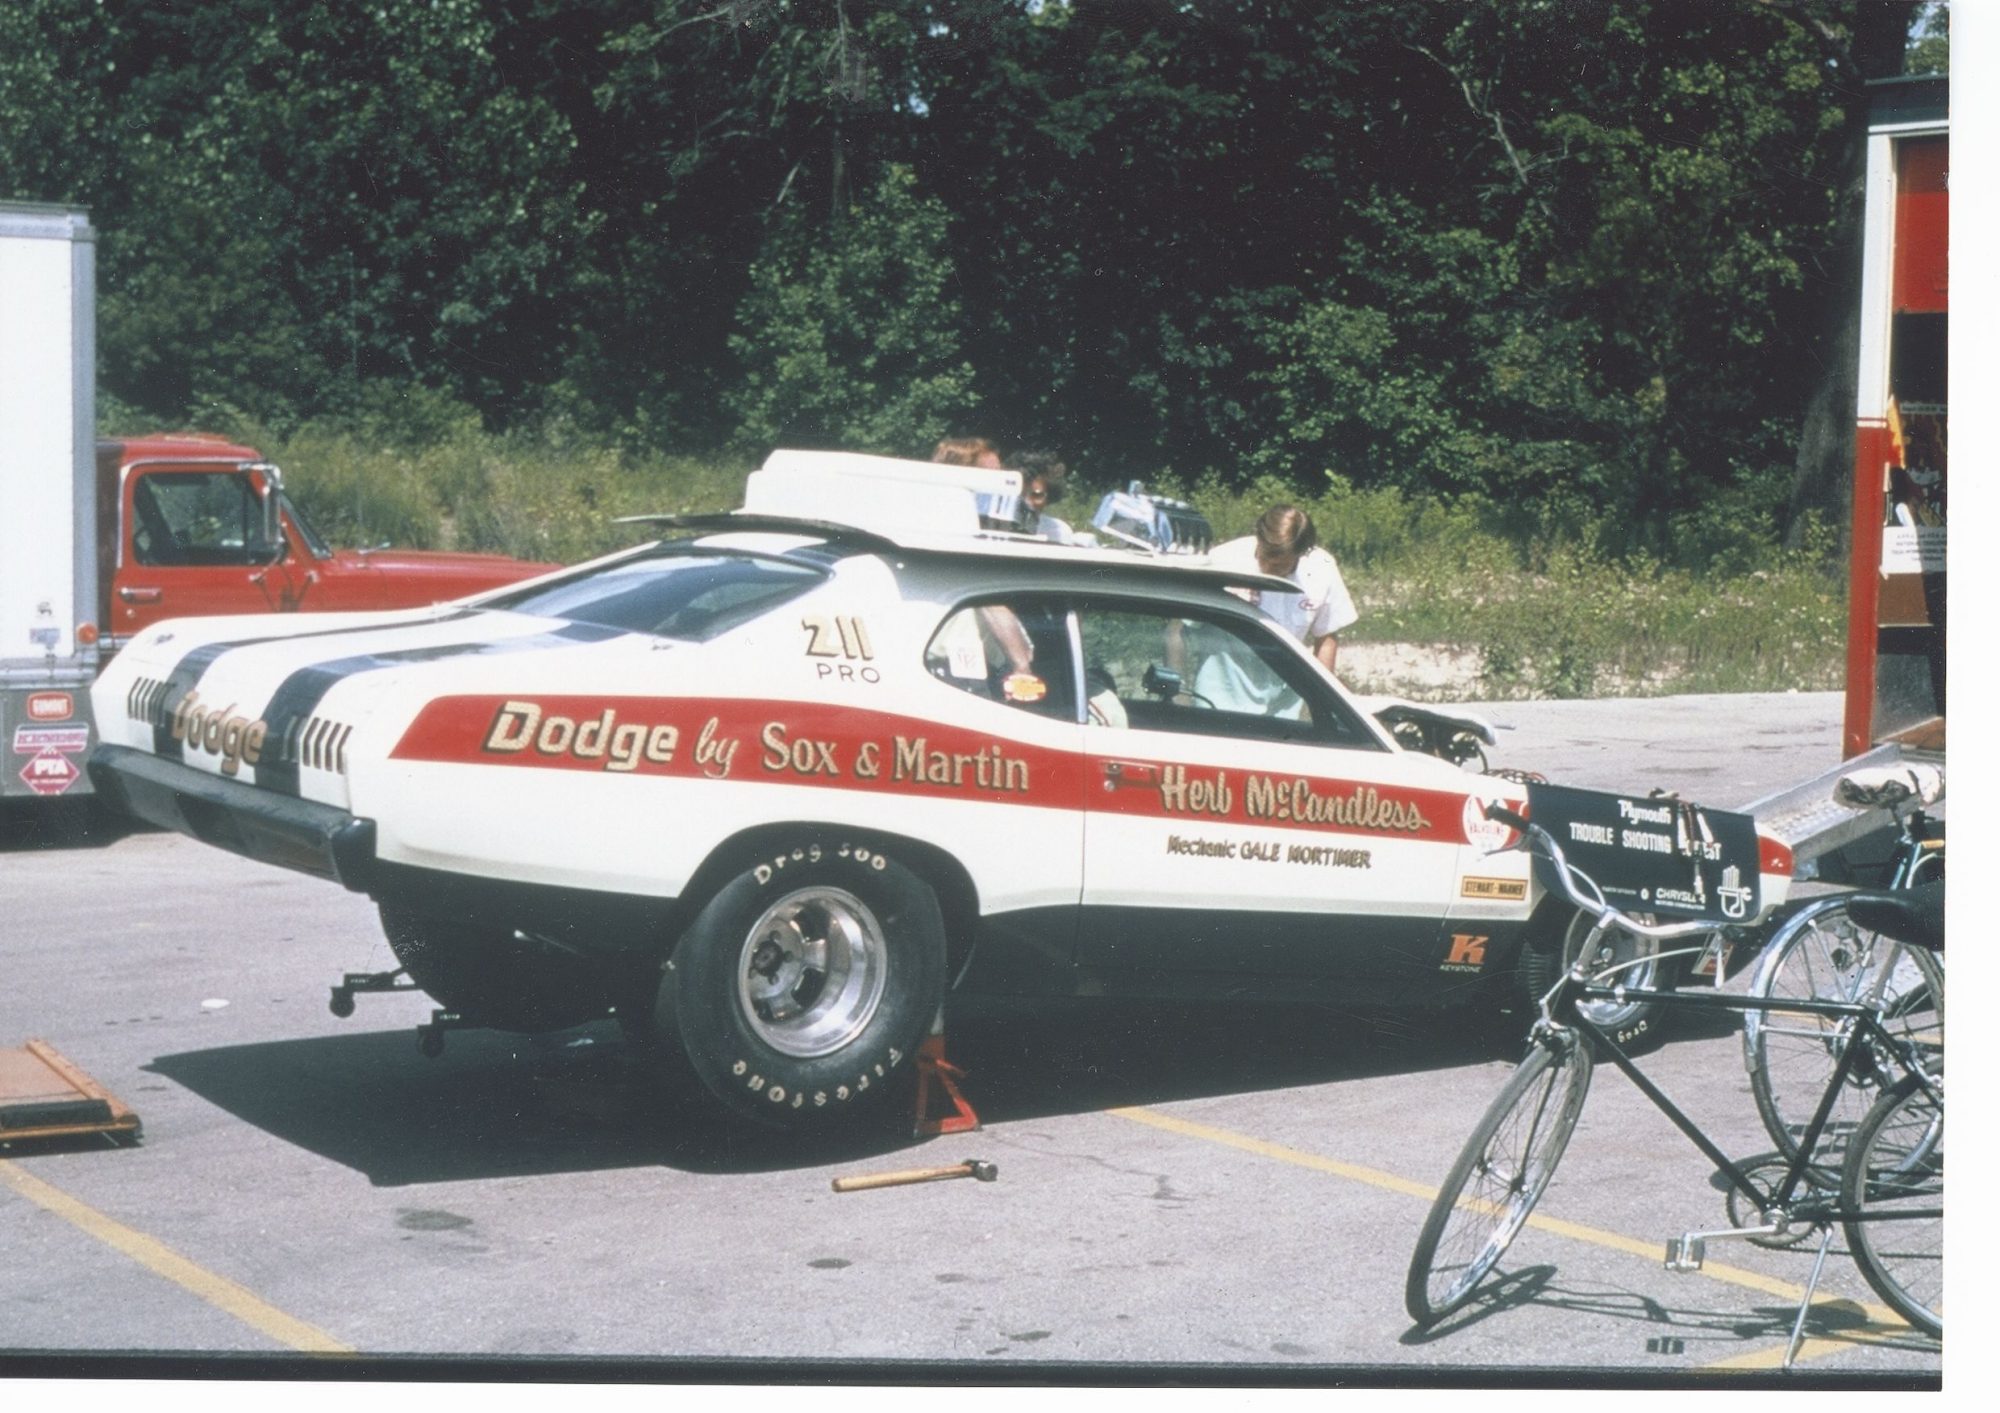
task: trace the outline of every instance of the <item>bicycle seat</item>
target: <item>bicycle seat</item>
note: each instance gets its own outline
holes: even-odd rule
[[[1944,943],[1944,883],[1938,882],[1898,892],[1855,895],[1848,903],[1847,913],[1856,924],[1900,941],[1941,953]]]
[[[1907,763],[1902,765],[1858,770],[1843,776],[1834,787],[1833,797],[1836,802],[1853,807],[1896,807],[1913,801],[1920,805],[1931,805],[1944,797],[1944,772],[1931,764]]]

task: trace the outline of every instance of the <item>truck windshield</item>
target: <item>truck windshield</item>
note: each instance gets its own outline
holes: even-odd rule
[[[824,571],[774,557],[669,546],[654,553],[606,566],[579,578],[487,599],[485,606],[689,641],[707,642],[824,582]]]

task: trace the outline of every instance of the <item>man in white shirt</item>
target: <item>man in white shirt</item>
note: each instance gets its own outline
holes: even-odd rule
[[[1286,503],[1271,507],[1258,521],[1254,534],[1218,545],[1210,555],[1210,563],[1221,568],[1256,571],[1292,581],[1299,588],[1295,596],[1272,591],[1238,590],[1304,644],[1332,672],[1337,654],[1337,633],[1359,618],[1333,556],[1318,544],[1316,532],[1306,511]]]

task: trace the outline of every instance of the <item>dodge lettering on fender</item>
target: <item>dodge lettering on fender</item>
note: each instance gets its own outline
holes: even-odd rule
[[[141,632],[95,686],[98,787],[133,813],[250,857],[331,878],[372,897],[407,975],[467,1021],[523,1032],[561,1028],[613,1013],[677,1045],[707,1088],[737,1111],[784,1125],[826,1124],[881,1104],[911,1072],[917,1048],[954,997],[975,991],[1439,1005],[1491,1000],[1556,967],[1582,940],[1485,807],[1542,810],[1528,785],[1400,745],[1394,713],[1352,696],[1234,589],[1279,586],[1190,556],[1049,544],[994,528],[1020,486],[1016,474],[823,453],[779,453],[751,478],[743,512],[670,523],[663,541],[434,609],[379,614],[178,619]],[[1558,805],[1648,834],[1627,881],[1662,910],[1760,912],[1782,897],[1790,859],[1739,819],[1635,800],[1637,823],[1588,792],[1568,791]]]

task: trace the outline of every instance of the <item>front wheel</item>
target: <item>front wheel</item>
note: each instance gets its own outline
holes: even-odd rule
[[[1502,1257],[1551,1180],[1583,1107],[1593,1067],[1588,1047],[1579,1035],[1541,1037],[1477,1125],[1443,1184],[1420,1235],[1406,1280],[1406,1310],[1420,1325],[1430,1325],[1462,1307]]]
[[[1676,971],[1675,959],[1661,957],[1659,941],[1616,927],[1600,927],[1595,919],[1581,912],[1573,915],[1557,945],[1529,945],[1521,956],[1520,973],[1526,1000],[1538,1002],[1581,957],[1587,958],[1587,973],[1594,982],[1651,990],[1672,990]],[[1620,1046],[1630,1048],[1649,1038],[1657,1038],[1661,1007],[1654,1001],[1595,999],[1579,1001],[1576,1009]],[[1635,915],[1639,922],[1653,923],[1651,915]]]
[[[1847,1158],[1843,1179],[1843,1206],[1851,1214],[1844,1226],[1851,1252],[1867,1283],[1909,1323],[1933,1336],[1942,1336],[1944,1143],[1942,1092],[1920,1076],[1908,1076],[1880,1097],[1861,1124]]]
[[[714,894],[683,936],[666,968],[653,1013],[658,1031],[677,1036],[689,1066],[705,1088],[741,1115],[784,1129],[826,1125],[878,1107],[900,1090],[942,998],[945,963],[943,921],[935,894],[912,870],[884,851],[858,839],[827,836],[802,839],[759,856]]]
[[[1814,904],[1790,918],[1769,941],[1748,994],[1773,1001],[1819,1000],[1880,1006],[1883,1029],[1915,1046],[1921,1056],[1941,1061],[1944,1032],[1944,981],[1941,962],[1925,949],[1901,944],[1855,924],[1843,896]],[[1747,1013],[1744,1032],[1745,1061],[1756,1105],[1774,1142],[1787,1158],[1796,1157],[1800,1142],[1854,1028],[1850,1020],[1777,1010]],[[1884,1057],[1858,1056],[1857,1065],[1835,1101],[1814,1156],[1829,1186],[1839,1172],[1847,1147],[1893,1069]]]

